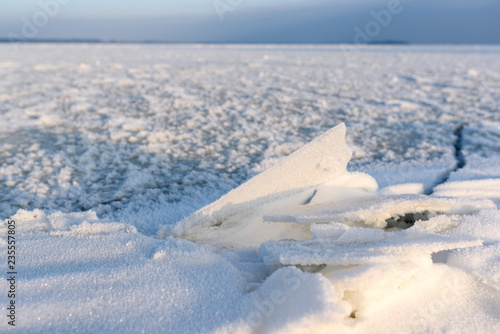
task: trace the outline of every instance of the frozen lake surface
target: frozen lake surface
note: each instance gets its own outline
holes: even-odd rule
[[[469,331],[495,333],[500,319],[500,213],[497,208],[500,203],[500,46],[364,46],[360,48],[333,46],[251,45],[168,45],[0,44],[0,210],[3,219],[11,218],[17,221],[19,257],[18,329],[31,333],[74,332],[284,332],[351,332],[355,333]],[[256,248],[224,250],[170,236],[171,229],[177,222],[263,171],[342,121],[347,127],[346,142],[353,152],[347,171],[371,174],[384,196],[412,194],[407,201],[423,203],[421,197],[436,195],[472,201],[467,210],[444,214],[442,210],[414,225],[426,233],[417,235],[427,249],[413,239],[413,227],[400,232],[399,247],[406,247],[413,260],[395,258],[393,253],[377,253],[383,260],[365,259],[366,252],[377,252],[385,236],[367,234],[361,226],[310,228],[315,239],[332,238],[342,232],[375,244],[355,249],[356,264],[342,258],[342,265],[353,265],[357,270],[336,270],[338,254],[317,264],[307,252],[321,252],[325,246],[304,250],[304,244],[268,243]],[[277,270],[276,264],[304,266],[326,264],[322,272],[313,274],[290,267]],[[264,301],[277,290],[282,292],[272,304],[272,312]],[[418,309],[422,312],[406,314],[402,310]]]

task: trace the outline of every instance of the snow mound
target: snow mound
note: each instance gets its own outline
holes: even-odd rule
[[[422,261],[405,263],[389,262],[350,267],[342,270],[335,266],[327,266],[322,272],[345,302],[351,304],[351,317],[344,321],[348,327],[339,333],[489,333],[498,333],[500,329],[499,315],[498,310],[500,309],[499,292],[479,282],[472,276],[460,270],[445,265]]]
[[[98,218],[95,212],[90,210],[85,212],[75,212],[66,214],[59,211],[49,214],[37,209],[30,211],[20,209],[16,214],[10,218],[16,222],[16,227],[19,232],[48,232],[52,235],[57,236],[66,236],[92,234],[106,234],[116,232],[137,233],[137,229],[133,226],[128,224],[103,221]],[[5,233],[7,228],[4,221],[0,225],[0,233]]]
[[[211,204],[206,206],[180,222],[173,228],[173,235],[195,241],[233,247],[258,246],[261,242],[272,239],[311,237],[302,227],[288,224],[269,226],[263,225],[262,216],[267,213],[298,205],[312,203],[317,204],[337,198],[345,198],[367,196],[378,188],[375,180],[366,174],[345,172],[352,153],[345,143],[346,127],[342,123],[301,148],[275,165],[230,192]]]
[[[254,332],[263,333],[322,333],[337,327],[342,328],[343,321],[352,309],[342,298],[326,278],[320,275],[309,274],[292,267],[278,269],[255,291],[248,295],[249,303],[252,307],[244,320],[250,325]]]
[[[451,266],[459,268],[479,278],[483,282],[494,287],[500,291],[500,243],[499,242],[481,247],[477,247],[462,249],[458,249],[448,254],[446,263]]]

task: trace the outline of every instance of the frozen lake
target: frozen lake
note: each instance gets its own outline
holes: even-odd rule
[[[110,45],[20,45],[15,48],[5,44],[0,46],[0,118],[0,162],[1,210],[7,217],[21,208],[58,210],[68,212],[92,209],[105,215],[182,201],[190,196],[188,212],[208,202],[267,167],[339,122],[345,122],[348,128],[347,142],[354,151],[350,169],[373,169],[375,165],[414,162],[433,166],[438,174],[454,165],[454,132],[457,127],[479,121],[500,121],[499,105],[500,97],[500,46],[375,46],[343,50],[337,46],[285,46]],[[187,212],[174,209],[164,221],[172,223]],[[493,141],[488,149],[500,150],[499,141]],[[428,175],[429,186],[440,177]],[[380,179],[383,185],[400,181]],[[146,233],[155,233],[154,228],[144,227]]]
[[[130,288],[141,276],[125,277],[140,263],[172,255],[170,270],[156,273],[170,278],[183,271],[184,256],[202,259],[196,274],[205,275],[204,268],[218,268],[227,279],[209,270],[200,287],[209,286],[211,281],[228,282],[228,292],[219,305],[237,305],[244,279],[229,265],[254,273],[253,284],[266,277],[263,262],[245,253],[219,255],[180,239],[170,239],[165,252],[157,249],[163,241],[152,237],[261,172],[342,121],[347,125],[347,144],[354,152],[347,170],[365,172],[374,177],[380,188],[401,184],[414,184],[424,194],[456,195],[461,182],[444,188],[442,182],[500,179],[500,46],[366,46],[258,45],[0,44],[0,210],[3,220],[16,214],[16,221],[40,219],[27,238],[25,249],[45,255],[30,255],[24,268],[25,300],[21,322],[29,332],[59,330],[74,328],[83,332],[128,330],[133,331],[183,330],[187,332],[244,331],[237,321],[245,311],[236,307],[214,317],[204,309],[219,301],[196,304],[199,299],[211,299],[223,291],[196,291],[197,275],[171,285],[162,279],[148,278],[149,286],[129,295]],[[82,221],[106,225],[101,230],[112,235],[101,240],[56,239]],[[158,289],[167,289],[168,302],[151,297],[136,314],[155,314],[160,317],[143,324],[138,317],[128,321],[141,294],[157,295]],[[69,286],[63,301],[56,299],[57,290],[46,291],[37,287],[67,279],[78,281],[76,291]],[[494,281],[487,284],[498,294],[499,271],[494,258],[499,238],[492,237],[490,252]],[[498,205],[500,193],[492,188],[488,193],[476,183],[464,187],[477,192],[474,198],[488,198]],[[83,310],[89,305],[108,315],[113,327]],[[104,242],[108,243],[101,251],[111,255],[101,260],[88,253],[83,247],[99,248]],[[486,293],[478,297],[477,306],[498,310],[498,303],[488,304]],[[102,274],[104,283],[90,294],[85,287]],[[52,261],[47,254],[60,254],[77,247],[76,253]],[[83,268],[60,269],[56,263],[83,263]],[[323,293],[316,278],[310,278],[313,284],[308,294]],[[130,257],[111,270],[105,261]],[[457,286],[468,286],[472,281],[460,273]],[[195,289],[185,301],[174,292]],[[448,273],[440,268],[432,277],[438,281]],[[277,321],[269,331],[288,328]],[[41,305],[46,302],[54,308],[49,315]],[[66,309],[77,319],[71,328]],[[193,314],[193,328],[182,322]],[[154,263],[139,270],[156,271]],[[110,304],[98,304],[102,295]],[[82,300],[68,301],[80,293]],[[491,331],[490,318],[483,327]],[[476,305],[471,296],[465,305]],[[119,285],[117,295],[108,291]],[[262,291],[275,285],[272,281]]]

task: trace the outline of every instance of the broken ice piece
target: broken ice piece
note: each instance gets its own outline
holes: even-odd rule
[[[296,224],[264,224],[261,216],[287,208],[310,203],[321,203],[326,200],[330,201],[356,197],[368,196],[376,192],[378,187],[376,182],[371,176],[360,173],[347,173],[346,167],[352,153],[345,141],[346,126],[342,123],[330,130],[265,171],[208,205],[178,223],[172,231],[173,235],[194,241],[226,247],[242,247],[257,246],[264,241],[291,238],[299,240],[310,239],[309,227]]]
[[[317,223],[342,222],[351,226],[370,227],[374,228],[397,227],[404,228],[421,219],[427,219],[438,214],[454,215],[459,214],[472,214],[482,209],[497,208],[491,200],[476,200],[428,196],[416,194],[407,194],[405,195],[382,195],[321,204],[317,205],[303,205],[269,214],[264,216],[264,222],[287,222],[307,225]]]
[[[320,230],[314,231],[317,237],[311,240],[303,241],[269,241],[262,244],[260,248],[260,254],[267,265],[341,265],[345,266],[397,261],[402,262],[411,261],[424,255],[446,250],[482,245],[482,240],[462,238],[454,238],[428,233],[423,230],[416,230],[410,229],[397,232],[386,232],[382,230],[354,227],[340,228],[340,224],[329,224],[323,226]],[[329,233],[329,229],[333,229],[333,233]],[[344,232],[340,233],[341,228]]]

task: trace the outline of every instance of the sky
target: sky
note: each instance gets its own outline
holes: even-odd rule
[[[398,41],[414,43],[500,43],[500,1],[495,0],[285,0],[85,0],[0,0],[0,39],[98,39],[106,41],[140,41],[246,43],[359,43],[389,41]]]

